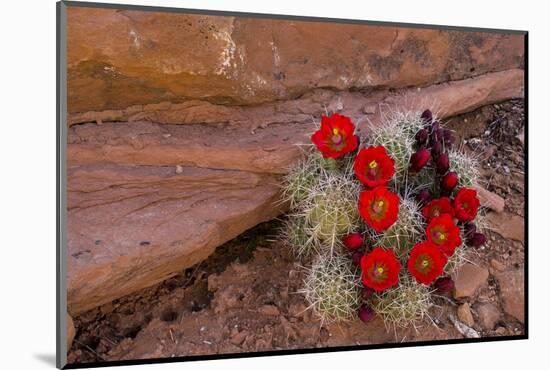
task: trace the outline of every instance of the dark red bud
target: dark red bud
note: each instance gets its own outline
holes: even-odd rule
[[[438,121],[434,121],[431,126],[432,131],[431,129],[432,136],[435,135],[436,132],[440,130],[440,122]]]
[[[422,145],[426,144],[429,135],[427,130],[426,129],[422,129],[418,131],[415,136],[415,139],[418,145]]]
[[[361,321],[365,322],[365,323],[370,321],[374,318],[375,314],[374,310],[369,306],[367,305],[362,305],[360,309],[359,310],[358,315]]]
[[[421,117],[424,121],[427,124],[431,124],[433,119],[433,117],[432,112],[428,109],[423,112],[422,111]]]
[[[432,200],[432,197],[430,191],[427,189],[421,189],[416,196],[416,198],[417,202],[423,205],[426,204]]]
[[[431,154],[434,159],[438,158],[441,155],[442,151],[442,146],[440,142],[436,141],[434,142],[432,142]]]
[[[447,148],[450,148],[454,142],[454,136],[452,131],[448,129],[445,129],[443,132],[443,140]]]
[[[478,248],[486,243],[486,239],[485,235],[481,233],[476,232],[468,239],[467,244],[472,247],[477,248]]]
[[[349,234],[343,238],[343,242],[346,248],[351,251],[355,250],[361,247],[363,243],[363,237],[361,233],[355,232],[357,233],[353,233]]]
[[[362,297],[364,301],[371,299],[375,291],[372,289],[368,287],[363,287],[362,292]]]
[[[440,128],[433,132],[433,138],[434,142],[443,142],[444,138],[444,130]]]
[[[428,162],[429,161],[431,156],[429,151],[425,148],[421,148],[416,152],[412,155],[410,161],[411,171],[415,172],[419,172]]]
[[[458,183],[458,176],[456,172],[449,172],[442,178],[441,183],[441,188],[446,191],[450,192],[451,191],[455,188]]]
[[[469,239],[473,236],[477,229],[475,225],[475,224],[469,222],[465,224],[464,225],[464,236],[467,238],[465,239]]]
[[[443,153],[441,154],[440,154],[436,161],[436,165],[437,171],[439,174],[443,174],[447,172],[449,169],[449,159],[447,154]]]
[[[439,294],[445,294],[451,292],[454,288],[455,285],[453,280],[449,277],[440,277],[435,281],[434,286]]]
[[[363,256],[363,253],[358,251],[357,251],[352,254],[352,260],[354,265],[358,267],[360,266],[361,260]]]

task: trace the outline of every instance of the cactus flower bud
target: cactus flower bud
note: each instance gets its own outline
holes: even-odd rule
[[[477,232],[476,232],[468,239],[467,244],[472,247],[477,248],[481,247],[482,245],[486,243],[486,238],[484,234]]]
[[[440,277],[435,281],[434,286],[439,294],[445,294],[451,292],[454,288],[455,285],[453,280],[449,277]]]
[[[426,204],[432,200],[432,197],[430,191],[427,189],[421,189],[416,196],[416,201],[422,205]]]
[[[353,251],[361,247],[363,243],[363,237],[360,233],[357,232],[349,234],[343,238],[343,242],[345,246],[348,250]]]
[[[439,128],[433,132],[433,138],[434,142],[440,142],[440,143],[444,141],[444,129]]]
[[[411,156],[410,163],[410,168],[412,172],[418,172],[426,165],[430,158],[430,153],[427,149],[423,148],[421,148]]]
[[[362,292],[362,296],[363,300],[369,300],[373,295],[375,291],[372,289],[368,287],[363,287]]]
[[[354,265],[358,267],[360,266],[361,262],[361,260],[364,254],[362,252],[358,251],[357,251],[352,254],[352,260]]]
[[[435,159],[436,159],[441,155],[442,151],[442,146],[440,142],[436,141],[434,142],[432,142],[431,153],[432,157]]]
[[[454,142],[454,136],[452,131],[448,129],[445,129],[443,132],[443,140],[447,148],[450,148]]]
[[[433,137],[437,131],[438,132],[440,130],[441,126],[439,121],[434,121],[431,126],[431,131]]]
[[[418,145],[425,145],[428,139],[429,135],[427,130],[426,129],[422,129],[418,131],[415,136],[415,139]]]
[[[464,237],[465,235],[466,239],[469,239],[476,233],[477,229],[475,225],[475,224],[469,222],[464,224]]]
[[[441,181],[441,188],[445,191],[449,192],[453,190],[456,186],[458,183],[458,176],[456,172],[450,172],[443,176],[443,177]]]
[[[365,322],[365,323],[370,321],[374,318],[375,314],[374,310],[369,306],[367,305],[362,305],[358,312],[358,315],[361,321]]]
[[[423,112],[422,111],[421,117],[427,125],[431,124],[433,119],[433,115],[431,111],[428,109]]]
[[[439,156],[436,160],[436,166],[438,174],[442,174],[446,173],[449,169],[449,159],[447,154],[443,153],[439,155]]]

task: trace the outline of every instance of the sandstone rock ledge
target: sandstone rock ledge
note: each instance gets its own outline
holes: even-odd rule
[[[69,275],[68,298],[70,313],[78,313],[161,281],[175,273],[204,259],[220,245],[260,222],[267,221],[280,213],[280,208],[275,205],[279,190],[274,177],[241,171],[213,170],[185,167],[176,173],[172,167],[77,166],[69,171],[68,193],[69,201],[68,234],[69,252]]]

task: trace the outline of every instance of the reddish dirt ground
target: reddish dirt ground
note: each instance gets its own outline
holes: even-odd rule
[[[520,138],[524,127],[523,101],[517,100],[484,107],[474,112],[451,119],[447,125],[455,130],[467,149],[481,154],[486,188],[505,199],[505,210],[498,218],[489,212],[488,243],[470,256],[477,265],[489,269],[489,278],[472,296],[458,300],[450,298],[436,298],[430,313],[432,321],[425,319],[408,328],[386,328],[382,319],[376,318],[367,324],[357,321],[350,323],[323,325],[309,311],[302,295],[297,293],[301,286],[304,271],[284,247],[273,241],[280,223],[276,220],[258,226],[217,249],[216,253],[201,263],[162,283],[87,312],[75,318],[76,336],[68,355],[69,363],[74,363],[260,351],[413,341],[456,339],[465,337],[455,327],[449,317],[457,315],[457,307],[468,302],[475,322],[471,327],[484,337],[519,335],[525,330],[523,324],[510,314],[508,292],[500,286],[496,276],[503,271],[522,271],[524,267],[524,245],[521,231],[524,217],[524,167],[523,144]],[[496,308],[493,322],[487,323],[486,305]]]

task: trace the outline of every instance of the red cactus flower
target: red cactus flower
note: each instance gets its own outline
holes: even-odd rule
[[[456,186],[458,183],[458,176],[456,172],[450,172],[443,176],[443,177],[441,181],[441,188],[445,191],[449,192],[453,190]]]
[[[449,277],[440,277],[435,281],[434,286],[436,288],[437,292],[441,294],[445,294],[450,292],[454,289],[455,285],[453,280]]]
[[[417,152],[413,153],[410,159],[410,170],[413,172],[418,172],[427,164],[430,159],[431,155],[430,156],[430,151],[425,148],[420,148]]]
[[[422,211],[423,215],[427,220],[431,220],[432,218],[437,217],[443,214],[449,214],[454,217],[454,209],[449,198],[445,197],[441,198],[435,199],[430,202],[424,207]]]
[[[361,247],[364,239],[361,233],[356,232],[346,235],[343,239],[343,243],[348,250],[352,251],[357,249]]]
[[[358,206],[360,215],[365,222],[373,229],[378,232],[382,232],[390,227],[397,220],[400,200],[398,196],[384,187],[379,187],[372,190],[367,190],[360,193]]]
[[[376,247],[373,251],[366,255],[361,259],[362,281],[364,285],[378,292],[380,292],[399,283],[399,273],[401,266],[393,251],[384,249],[380,247]]]
[[[477,198],[477,194],[476,190],[468,188],[461,188],[458,192],[454,200],[455,215],[458,220],[463,222],[472,221],[476,217],[480,203],[479,199]]]
[[[427,239],[434,244],[447,256],[451,256],[456,248],[461,244],[460,231],[459,227],[454,224],[452,216],[448,214],[444,214],[440,216],[432,218],[428,225],[426,232]]]
[[[386,185],[395,172],[394,161],[387,153],[383,146],[377,146],[359,150],[354,163],[354,167],[357,178],[364,184],[372,188],[380,186]]]
[[[433,244],[429,242],[422,242],[415,245],[411,251],[407,264],[407,267],[409,271],[419,283],[429,285],[442,274],[444,266],[445,266],[447,259],[439,249]]]
[[[336,113],[328,117],[323,115],[322,117],[320,129],[311,136],[311,140],[316,146],[325,158],[338,158],[356,149],[358,145],[358,140],[354,133],[355,127],[348,116],[347,117]]]

